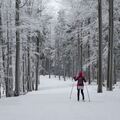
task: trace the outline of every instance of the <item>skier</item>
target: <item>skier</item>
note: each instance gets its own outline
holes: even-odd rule
[[[80,71],[78,75],[78,76],[73,77],[76,82],[77,80],[77,99],[79,102],[80,91],[81,89],[82,99],[84,102],[84,98],[85,99],[83,90],[84,88],[84,82],[86,82],[84,75],[82,71]]]

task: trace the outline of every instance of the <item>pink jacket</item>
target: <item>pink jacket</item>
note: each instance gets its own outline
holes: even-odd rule
[[[84,75],[85,74],[81,71],[80,73],[79,71],[79,75],[74,77],[74,80],[77,81],[77,86],[84,86],[84,82],[86,82]]]

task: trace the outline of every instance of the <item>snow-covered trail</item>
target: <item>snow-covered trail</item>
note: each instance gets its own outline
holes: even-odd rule
[[[88,99],[86,89],[85,90],[84,89],[85,93],[86,102],[77,102],[76,97],[76,88],[74,87],[73,91],[72,98],[70,101],[69,96],[71,89],[72,82],[69,80],[65,82],[62,80],[60,81],[53,77],[50,79],[48,79],[48,76],[43,77],[42,75],[41,79],[41,83],[40,90],[36,92],[31,92],[26,95],[18,97],[8,98],[4,98],[0,99],[0,120],[120,120],[120,116],[119,112],[120,106],[120,89],[118,88],[117,88],[112,92],[105,91],[101,94],[97,94],[96,89],[98,88],[94,85],[90,86],[88,86],[88,89],[90,93],[91,102],[88,102]]]

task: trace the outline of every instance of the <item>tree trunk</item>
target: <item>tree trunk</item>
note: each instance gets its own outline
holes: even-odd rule
[[[88,69],[88,83],[91,84],[91,80],[90,69],[90,47],[89,38],[88,40],[88,60],[89,64]]]
[[[74,59],[74,55],[72,58],[72,79],[75,75],[75,71],[74,64],[75,60]]]
[[[116,54],[114,54],[114,84],[118,83],[117,82],[116,75]]]
[[[66,80],[66,68],[65,59],[63,59],[63,76],[65,82]]]
[[[83,54],[82,50],[83,52],[82,43],[83,45],[82,38],[82,29],[83,23],[81,23],[81,34],[80,47],[80,56],[81,54],[80,63],[80,71],[84,70],[83,69]]]
[[[109,0],[109,37],[108,52],[108,66],[107,81],[107,90],[108,90],[112,91],[113,77],[113,0]]]
[[[10,78],[9,73],[9,66],[10,62],[9,60],[10,56],[9,58],[10,55],[9,50],[10,49],[9,42],[10,44],[9,37],[9,24],[8,26],[9,22],[8,24],[9,18],[10,17],[7,17],[7,60],[6,73],[5,83],[6,87],[6,97],[10,97],[11,96],[10,93],[10,80],[9,76]],[[7,15],[8,16],[8,12]]]
[[[98,13],[99,27],[99,52],[98,65],[98,91],[96,92],[101,93],[102,93],[102,4],[101,0],[98,0]]]
[[[23,57],[23,63],[22,61],[23,69],[23,77],[22,75],[23,83],[23,93],[25,93],[25,52],[24,50]],[[24,49],[24,48],[23,47],[23,49]]]
[[[19,28],[18,28],[20,23],[19,22],[19,8],[20,0],[16,0],[16,16],[14,17],[16,17],[15,21],[16,27],[16,58],[15,73],[15,96],[19,96],[20,94],[20,37]]]
[[[1,16],[2,9],[0,4],[0,46],[1,48],[0,49],[1,51],[0,51],[1,57],[0,57],[1,60],[0,60],[1,63],[0,64],[2,65],[0,67],[2,67],[3,68],[3,73],[1,72],[0,76],[1,78],[0,78],[0,97],[1,97],[1,83],[2,83],[2,79],[3,79],[3,81],[5,81],[4,77],[5,71],[4,71],[5,69],[4,67],[6,66],[4,65],[4,48],[3,48],[4,42],[3,42],[3,32],[2,32],[2,16]],[[3,75],[2,75],[3,74]]]
[[[30,50],[30,30],[28,33],[28,37],[27,40],[28,38],[27,42],[28,40],[27,53],[27,59],[28,57],[27,61],[28,59],[28,63],[27,70],[28,68],[27,73],[27,88],[28,86],[27,90],[29,91],[32,91],[32,87],[31,76],[31,69],[30,71],[31,67],[31,63]]]
[[[78,37],[77,40],[78,49],[77,47],[78,55],[78,60],[77,67],[77,71],[78,73],[81,69],[81,58],[80,60],[81,56],[80,57],[81,48],[80,50],[81,46],[80,43],[81,45],[80,40],[80,33],[78,32],[80,32],[79,28],[80,29],[78,25],[78,30],[77,33],[78,31],[77,36]]]
[[[40,37],[40,32],[38,30],[37,35],[38,33],[37,42],[37,53],[36,58],[37,56],[36,67],[36,85],[35,90],[37,91],[38,90],[39,78],[39,61],[40,47],[40,41],[41,35]]]
[[[49,73],[49,78],[51,78],[51,60],[49,56],[48,60],[49,64],[48,62],[49,66],[49,71],[48,69]]]

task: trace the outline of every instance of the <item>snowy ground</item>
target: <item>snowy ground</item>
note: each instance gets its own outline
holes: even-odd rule
[[[0,99],[0,120],[120,120],[120,116],[119,112],[120,108],[120,88],[116,87],[113,92],[109,92],[105,90],[104,91],[104,92],[100,94],[96,93],[97,89],[96,85],[87,86],[90,94],[91,102],[88,101],[87,91],[88,90],[84,89],[86,102],[85,100],[85,102],[80,101],[79,103],[76,99],[76,86],[74,87],[72,95],[72,99],[70,101],[69,97],[71,89],[72,82],[73,81],[69,80],[65,82],[63,80],[59,81],[59,80],[53,77],[50,79],[46,76],[40,78],[41,84],[38,92],[33,92],[29,93],[26,95],[18,97],[8,98],[4,98]]]

